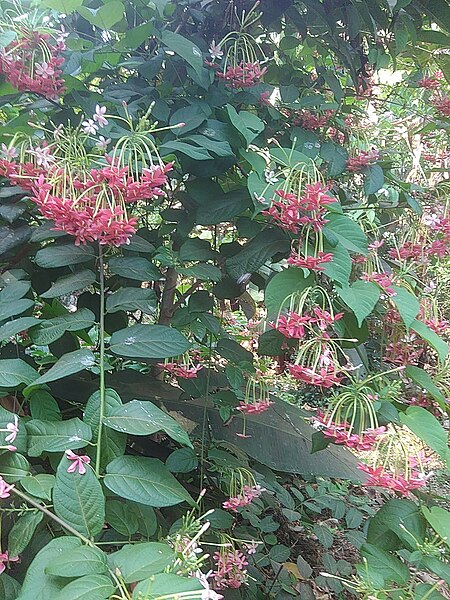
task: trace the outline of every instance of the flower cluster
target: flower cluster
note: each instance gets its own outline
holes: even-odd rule
[[[389,275],[383,272],[374,272],[370,273],[362,273],[362,279],[366,281],[375,283],[381,287],[386,295],[392,297],[396,295],[396,293],[392,286],[393,284],[394,275]]]
[[[281,198],[281,201],[274,200],[271,207],[261,213],[271,217],[279,227],[295,234],[298,233],[300,226],[311,226],[315,231],[319,231],[327,222],[324,217],[328,205],[334,203],[335,199],[327,195],[328,187],[318,182],[314,184],[306,184],[303,195],[299,196],[295,194],[280,189],[274,192]]]
[[[319,251],[315,257],[310,255],[303,257],[298,253],[292,252],[287,260],[288,264],[298,267],[306,268],[310,270],[318,271],[323,271],[324,269],[323,265],[332,261],[333,257],[333,253],[327,253]]]
[[[252,486],[244,485],[242,493],[235,497],[232,497],[228,500],[222,503],[223,509],[230,510],[233,512],[238,512],[238,509],[246,506],[251,503],[254,499],[259,497],[266,490],[259,485]]]
[[[226,86],[235,89],[244,89],[253,87],[262,82],[267,69],[266,67],[261,67],[259,62],[241,62],[234,66],[228,66],[225,71],[217,70],[217,77],[224,82]],[[217,64],[213,66],[217,68]]]
[[[299,126],[307,130],[315,130],[320,128],[326,126],[334,114],[334,111],[329,110],[325,111],[320,115],[316,115],[307,110],[302,110],[297,112],[292,120],[292,124],[295,126]]]
[[[67,458],[71,463],[67,469],[67,473],[74,473],[78,471],[79,475],[83,475],[86,473],[86,469],[85,465],[90,463],[91,459],[85,455],[78,455],[74,453],[74,452],[70,450],[66,450],[65,454]]]
[[[184,379],[189,379],[196,378],[199,371],[203,368],[202,365],[194,365],[190,366],[187,364],[183,364],[176,362],[167,362],[165,363],[158,363],[159,367],[176,377]]]
[[[10,557],[7,550],[4,553],[0,552],[0,576],[6,569],[6,565],[12,562],[16,562],[20,561],[18,556],[14,557]]]
[[[5,499],[9,497],[10,496],[10,492],[14,487],[13,483],[10,485],[6,483],[4,479],[0,476],[0,499]]]
[[[322,333],[337,321],[343,317],[343,313],[338,313],[334,315],[327,311],[317,306],[313,308],[312,315],[308,313],[301,315],[293,311],[289,311],[284,315],[279,316],[276,323],[271,325],[276,329],[289,338],[299,339],[304,337],[307,329],[311,330],[315,324]]]
[[[368,451],[372,449],[379,437],[385,433],[386,427],[370,428],[360,433],[360,434],[353,432],[351,424],[345,421],[340,423],[335,422],[327,418],[328,417],[319,410],[314,418],[313,416],[313,422],[322,432],[324,436],[332,440],[334,444],[343,445],[356,451]]]
[[[37,31],[28,31],[22,27],[20,39],[15,40],[0,52],[0,74],[4,75],[7,81],[18,90],[35,93],[50,99],[58,98],[64,91],[64,81],[60,78],[62,65],[65,60],[59,55],[65,48],[65,43],[61,40],[51,44],[51,36],[47,33],[41,33]]]
[[[270,406],[275,403],[267,399],[263,399],[259,400],[254,400],[250,402],[241,401],[236,409],[247,415],[253,415],[260,414],[268,410]]]
[[[373,164],[379,160],[380,156],[378,150],[373,150],[369,151],[362,151],[354,157],[347,159],[347,170],[354,172],[359,172],[363,170],[368,166]]]
[[[370,486],[383,487],[395,491],[404,496],[408,496],[410,491],[424,487],[430,475],[426,476],[416,470],[412,470],[409,475],[393,473],[387,470],[382,466],[374,467],[362,463],[358,463],[358,468],[369,475],[365,484]]]
[[[225,549],[220,552],[215,552],[213,556],[216,563],[216,568],[212,575],[214,580],[215,587],[219,590],[229,588],[236,589],[246,582],[248,578],[246,567],[248,564],[247,557],[239,549]]]
[[[442,83],[443,75],[442,71],[436,71],[433,75],[429,76],[425,76],[418,81],[418,86],[430,90],[434,90],[439,89]]]
[[[343,376],[338,373],[334,364],[327,365],[323,364],[316,368],[307,367],[299,364],[291,364],[287,366],[292,377],[297,380],[308,385],[312,385],[325,388],[330,388],[334,385],[340,385]]]

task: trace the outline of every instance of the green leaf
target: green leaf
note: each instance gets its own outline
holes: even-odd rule
[[[438,24],[440,28],[450,33],[450,17],[448,13],[448,3],[444,0],[418,0],[418,2],[421,6],[422,10],[428,15],[429,15],[434,23]]]
[[[391,554],[370,544],[364,544],[361,549],[362,556],[367,559],[369,571],[374,573],[376,577],[382,577],[385,582],[394,582],[400,585],[404,585],[409,578],[409,568],[397,558]]]
[[[125,32],[125,34],[114,46],[115,50],[123,51],[129,49],[134,50],[149,39],[153,33],[154,29],[154,25],[151,21],[137,26]]]
[[[328,177],[334,177],[341,174],[345,170],[348,158],[348,151],[343,147],[333,143],[334,142],[326,142],[321,145],[320,152],[321,158],[328,162]]]
[[[324,525],[316,524],[313,527],[313,532],[317,537],[319,542],[327,549],[333,545],[334,537],[330,530],[330,528]]]
[[[41,0],[42,7],[47,7],[55,10],[66,15],[68,15],[77,10],[83,4],[83,0]]]
[[[127,437],[124,433],[103,427],[102,435],[101,468],[105,466],[115,458],[122,456],[125,452]],[[83,419],[92,429],[93,436],[95,439],[98,433],[100,409],[100,393],[97,389],[89,398],[86,405]],[[122,400],[115,390],[106,388],[105,394],[104,417],[108,417],[115,409],[122,406]]]
[[[414,330],[417,333],[435,349],[438,354],[440,361],[444,362],[448,354],[448,344],[437,334],[429,327],[424,323],[416,319],[411,323],[410,329]]]
[[[37,527],[43,519],[43,513],[39,512],[29,512],[20,517],[14,524],[8,535],[8,552],[11,557],[17,556],[23,552],[31,541]]]
[[[407,409],[406,413],[400,413],[400,420],[405,425],[439,455],[450,469],[450,450],[448,447],[448,434],[436,418],[424,408],[416,406],[412,406]]]
[[[65,586],[54,598],[54,600],[108,600],[115,591],[115,588],[109,576],[98,574],[90,574],[76,579]]]
[[[33,457],[40,456],[44,451],[49,452],[60,452],[69,449],[78,449],[86,446],[92,438],[92,432],[90,427],[78,418],[74,418],[61,421],[51,421],[31,420],[26,423],[26,428],[30,437],[29,439],[28,456]]]
[[[146,579],[138,583],[132,594],[133,600],[139,600],[144,597],[147,600],[155,600],[158,598],[173,594],[175,598],[178,593],[182,597],[183,592],[206,590],[199,581],[199,580],[193,577],[188,578],[179,576],[171,573],[160,573],[149,579]]]
[[[64,354],[46,373],[34,381],[32,385],[39,385],[57,380],[91,367],[95,366],[95,358],[93,353],[87,349],[82,349]]]
[[[211,247],[210,241],[197,238],[188,238],[181,246],[179,252],[179,259],[184,262],[189,261],[204,261],[213,260],[219,255]],[[242,211],[240,209],[237,214]]]
[[[13,316],[20,314],[33,307],[34,307],[34,301],[29,299],[15,299],[13,303],[11,303],[11,300],[6,300],[2,298],[0,292],[0,321],[3,321]]]
[[[422,512],[428,522],[431,526],[439,535],[443,540],[444,538],[446,545],[450,547],[450,515],[448,511],[441,507],[435,506],[428,508],[426,506],[422,506]]]
[[[242,362],[249,363],[253,363],[253,357],[252,353],[247,350],[237,342],[234,340],[226,338],[223,338],[218,341],[216,348],[216,351],[225,359],[237,364]]]
[[[62,416],[58,404],[54,398],[46,391],[38,388],[31,391],[28,396],[28,401],[30,405],[30,410],[32,418],[35,419],[47,421],[62,421]]]
[[[191,447],[192,445],[186,432],[173,418],[152,403],[135,399],[132,401],[113,409],[108,412],[108,416],[104,420],[105,425],[113,429],[133,435],[151,435],[159,431],[163,431],[171,438],[180,443]]]
[[[305,276],[303,269],[295,268],[290,267],[273,276],[268,283],[265,292],[265,304],[267,308],[268,315],[268,319],[276,319],[283,308],[289,304],[289,297],[293,294],[297,294],[312,286],[315,281],[313,275]]]
[[[0,475],[9,483],[14,483],[21,480],[29,474],[30,466],[26,458],[20,454],[16,453],[6,453],[0,456]]]
[[[65,244],[63,245],[51,244],[37,251],[35,257],[35,261],[38,266],[45,268],[56,268],[79,264],[91,261],[95,258],[94,250],[91,246],[85,245],[76,246],[75,244]]]
[[[152,507],[143,505],[138,503],[128,502],[127,504],[130,510],[133,514],[137,516],[138,522],[138,532],[148,539],[153,536],[156,532],[158,528],[158,523],[155,511]]]
[[[366,195],[374,194],[382,188],[384,184],[384,173],[382,169],[379,165],[370,165],[365,168],[364,187],[364,191]]]
[[[357,319],[359,327],[360,327],[365,318],[372,312],[380,296],[380,289],[375,283],[360,280],[356,280],[351,286],[342,288],[337,287],[336,290],[338,294],[347,305],[354,313]]]
[[[13,320],[6,323],[0,327],[0,342],[5,341],[21,332],[26,330],[35,325],[40,323],[40,320],[34,317],[22,317]]]
[[[65,295],[84,288],[92,284],[96,281],[96,275],[90,270],[85,269],[75,273],[59,278],[47,291],[41,294],[41,298],[53,298]]]
[[[21,587],[19,583],[14,578],[10,577],[7,573],[3,573],[0,579],[0,600],[17,600],[20,592]]]
[[[149,261],[142,257],[129,256],[125,257],[113,257],[107,263],[112,274],[118,275],[128,279],[140,281],[157,281],[163,278],[158,269]]]
[[[407,329],[409,329],[413,323],[420,309],[420,305],[418,300],[412,293],[408,292],[405,288],[397,286],[392,286],[396,294],[392,299],[398,310],[404,322]]]
[[[77,471],[69,474],[66,470],[73,464],[64,454],[57,469],[55,485],[53,491],[53,501],[55,513],[66,523],[88,538],[96,536],[102,530],[105,519],[105,500],[101,485],[91,467],[86,466],[86,473],[82,475]]]
[[[146,542],[137,544],[123,546],[120,550],[109,555],[108,562],[111,569],[119,569],[122,576],[127,584],[134,583],[161,572],[174,561],[175,557],[173,550],[167,544],[152,542]]]
[[[52,495],[52,491],[55,481],[55,475],[42,473],[40,474],[27,476],[21,480],[22,487],[31,495],[37,498],[51,501]]]
[[[50,319],[40,320],[38,326],[34,328],[30,335],[32,342],[41,346],[47,346],[60,338],[67,331],[79,331],[91,328],[95,321],[95,316],[93,312],[86,308],[81,308],[74,312]]]
[[[422,388],[424,388],[439,404],[444,410],[447,408],[447,401],[445,397],[434,383],[432,379],[428,373],[422,369],[416,366],[408,365],[405,370],[405,375],[410,378]]]
[[[125,9],[124,4],[119,0],[112,0],[97,9],[91,9],[81,5],[76,11],[91,24],[104,30],[107,30],[117,23],[122,20]]]
[[[194,470],[198,467],[198,459],[195,451],[191,448],[182,448],[176,450],[170,454],[165,463],[169,471],[173,473],[188,473]]]
[[[35,381],[38,375],[36,371],[27,363],[21,359],[0,359],[0,388],[6,388],[8,389],[17,387],[23,384],[28,385]]]
[[[223,193],[216,194],[198,207],[196,213],[196,222],[200,225],[213,225],[233,220],[237,216],[251,206],[251,199],[246,189],[238,189],[225,194]]]
[[[335,247],[332,247],[327,244],[324,250],[327,253],[332,253],[333,257],[331,261],[324,264],[324,273],[332,280],[341,284],[345,288],[348,284],[352,268],[352,262],[348,251],[342,244],[338,243]]]
[[[79,539],[74,537],[64,536],[51,540],[45,547],[39,551],[28,568],[26,573],[21,592],[15,600],[47,600],[55,598],[56,593],[60,591],[65,584],[64,580],[45,574],[45,567],[62,554],[70,554],[71,551],[81,545]]]
[[[116,500],[108,500],[106,504],[106,522],[119,533],[130,538],[135,533],[136,533],[139,527],[139,522],[138,517],[130,508],[129,504]]]
[[[382,506],[374,516],[370,520],[367,535],[367,542],[385,550],[395,550],[403,546],[404,542],[415,549],[415,543],[410,533],[419,541],[423,541],[425,534],[425,520],[420,512],[419,508],[414,502],[404,499],[391,499]]]
[[[259,233],[236,254],[225,260],[226,269],[229,275],[237,281],[242,275],[255,272],[277,253],[283,253],[287,254],[289,251],[289,243],[276,229],[269,229]]]
[[[198,264],[188,267],[179,268],[178,270],[180,274],[186,277],[192,277],[201,281],[208,281],[219,282],[222,278],[222,274],[220,269],[212,264],[198,263]]]
[[[120,497],[138,502],[149,506],[158,507],[171,506],[186,501],[190,504],[194,503],[186,490],[170,473],[161,461],[152,458],[128,456],[116,458],[107,466],[104,484]]]
[[[107,569],[106,556],[101,550],[95,547],[87,546],[81,546],[72,550],[69,554],[65,554],[56,558],[46,567],[45,572],[50,575],[68,578],[73,578],[76,573],[77,578],[88,575],[105,573]]]
[[[154,290],[149,288],[122,288],[107,297],[106,302],[106,311],[109,313],[114,313],[121,310],[132,312],[139,310],[145,314],[152,314],[155,312],[157,304],[157,298]]]
[[[193,68],[196,73],[200,76],[204,68],[202,52],[197,45],[181,35],[164,29],[161,34],[161,41],[173,52],[182,58]]]
[[[5,30],[0,33],[0,46],[4,48],[5,47],[9,45],[10,43],[16,39],[16,35],[15,31],[11,30]]]
[[[344,215],[330,212],[327,216],[327,222],[323,229],[323,233],[330,245],[334,246],[340,243],[348,250],[366,256],[368,252],[368,242],[365,234],[357,222]]]
[[[113,353],[122,356],[136,358],[160,359],[173,357],[185,353],[190,347],[190,342],[179,332],[175,329],[166,326],[138,324],[118,331],[113,333],[110,342],[110,348]]]
[[[226,108],[231,125],[235,128],[246,143],[247,148],[264,129],[264,123],[259,117],[247,111],[240,111],[239,114],[232,105],[228,104],[227,103]]]

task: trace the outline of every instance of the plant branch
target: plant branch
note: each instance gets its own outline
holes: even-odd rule
[[[100,292],[100,304],[99,327],[100,358],[99,365],[100,376],[99,389],[100,398],[99,399],[99,419],[97,439],[95,471],[97,478],[100,476],[101,462],[101,457],[102,435],[104,415],[105,405],[105,348],[104,340],[105,336],[105,328],[104,324],[105,318],[105,292],[103,251],[102,247],[99,243],[99,270]]]

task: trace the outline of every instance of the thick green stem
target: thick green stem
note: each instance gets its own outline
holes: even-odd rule
[[[81,534],[71,526],[64,521],[58,517],[44,506],[40,504],[26,494],[20,491],[15,487],[11,491],[16,495],[23,499],[29,504],[35,508],[39,510],[69,532],[80,539],[86,544],[93,545],[93,543],[87,538]]]
[[[105,405],[105,330],[104,322],[105,318],[105,292],[104,269],[104,263],[103,250],[101,245],[99,245],[99,270],[100,292],[100,304],[99,327],[99,349],[100,353],[99,364],[100,377],[99,386],[99,417],[96,452],[95,471],[97,477],[100,477],[101,461],[102,435],[104,415]]]

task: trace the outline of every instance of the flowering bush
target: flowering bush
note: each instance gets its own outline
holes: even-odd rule
[[[0,179],[0,600],[103,599],[141,600],[312,597],[313,590],[357,594],[364,598],[440,598],[448,578],[448,514],[433,496],[431,464],[445,470],[450,462],[444,421],[449,412],[448,308],[439,295],[447,280],[450,234],[445,178],[432,165],[445,165],[449,155],[445,139],[449,100],[445,59],[436,47],[446,34],[443,21],[422,2],[337,4],[330,13],[328,2],[213,2],[53,1],[13,3],[2,0],[0,64],[1,136]],[[346,528],[359,531],[350,539],[353,563],[321,558],[311,568],[295,535],[306,531],[308,543],[329,550],[345,516]],[[417,135],[427,136],[418,148],[406,148],[396,116],[391,93],[413,103],[422,120]],[[407,61],[400,90],[382,84],[382,73],[396,53]],[[313,389],[323,409],[312,412],[279,398],[286,386],[305,399]],[[405,35],[432,47],[432,73],[418,72],[423,48],[405,52]],[[383,506],[358,511],[358,501],[339,490],[348,482]],[[303,489],[298,476],[320,481]],[[343,483],[322,484],[320,478],[332,478]]]

